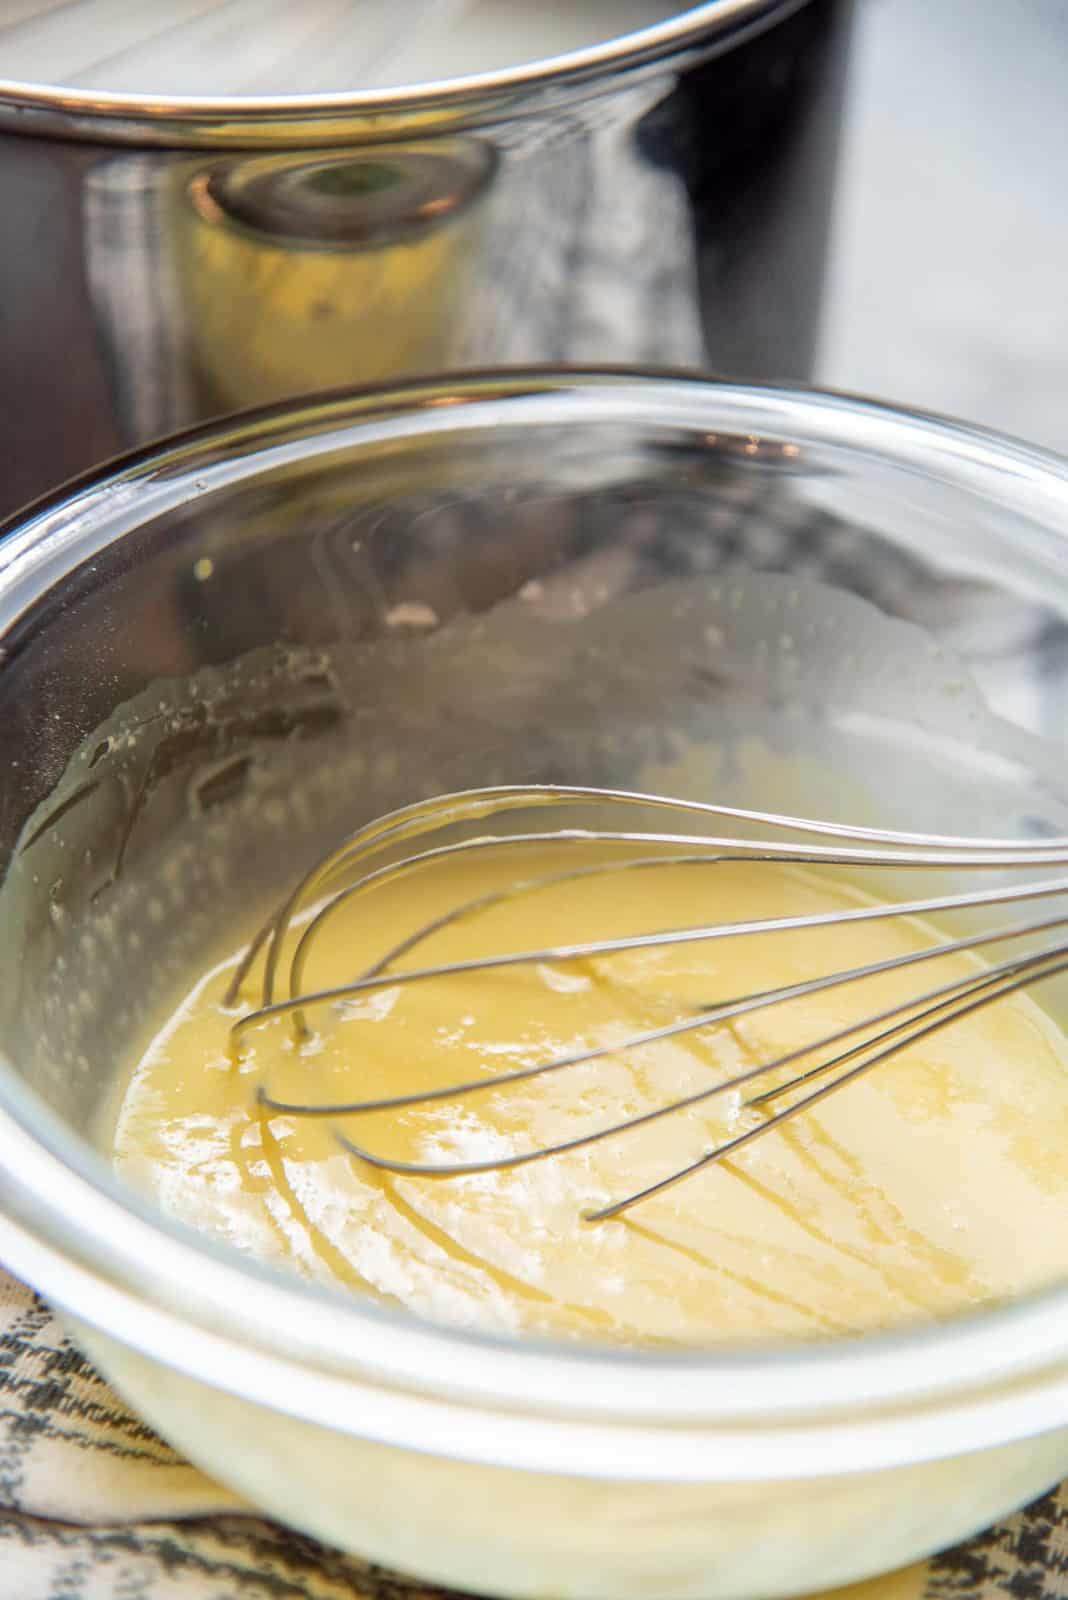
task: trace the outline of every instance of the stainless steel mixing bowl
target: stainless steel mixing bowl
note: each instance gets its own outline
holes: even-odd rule
[[[139,454],[40,505],[0,543],[0,842],[5,870],[0,897],[0,1255],[61,1307],[80,1341],[139,1410],[196,1461],[284,1520],[404,1570],[481,1592],[590,1600],[705,1600],[793,1594],[862,1577],[951,1542],[1043,1489],[1068,1468],[1068,1284],[955,1320],[855,1340],[669,1354],[519,1342],[435,1325],[279,1276],[185,1232],[115,1183],[90,1142],[115,1066],[196,955],[338,827],[436,789],[507,780],[624,781],[702,743],[732,750],[753,739],[803,762],[798,801],[824,810],[1037,835],[1065,827],[1068,664],[1068,466],[972,429],[828,395],[645,374],[536,371],[421,382],[259,413]],[[722,767],[722,795],[745,794],[745,762]]]

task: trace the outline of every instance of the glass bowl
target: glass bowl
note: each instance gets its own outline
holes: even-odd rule
[[[413,1573],[480,1592],[597,1600],[707,1600],[800,1593],[874,1574],[956,1540],[1045,1488],[1068,1469],[1068,1285],[1050,1284],[1010,1305],[868,1338],[664,1354],[512,1340],[435,1325],[284,1277],[183,1230],[115,1182],[91,1141],[124,1039],[134,1038],[227,912],[291,877],[294,857],[345,826],[441,789],[525,781],[626,784],[697,742],[735,750],[755,742],[795,773],[791,810],[1030,838],[1068,831],[1064,739],[1068,660],[1068,468],[1054,458],[969,428],[844,397],[649,372],[536,370],[429,380],[247,415],[146,450],[60,492],[9,527],[0,549],[0,739],[7,763],[0,801],[0,922],[9,955],[0,974],[0,1254],[63,1310],[76,1337],[138,1409],[192,1459],[270,1512],[323,1538]],[[716,798],[760,801],[777,804],[771,764],[726,763]]]

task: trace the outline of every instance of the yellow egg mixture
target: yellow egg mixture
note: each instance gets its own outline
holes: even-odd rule
[[[221,1006],[239,951],[203,973],[124,1077],[109,1135],[117,1172],[184,1222],[259,1258],[439,1320],[497,1330],[659,1344],[844,1334],[938,1316],[1050,1282],[1068,1272],[1068,1041],[1030,997],[1017,993],[912,1047],[807,1113],[617,1219],[591,1224],[582,1215],[653,1182],[781,1107],[750,1108],[736,1091],[631,1133],[523,1167],[441,1181],[380,1173],[343,1150],[336,1131],[404,1161],[481,1160],[555,1143],[712,1085],[841,1028],[848,1021],[975,969],[972,957],[957,956],[749,1015],[523,1083],[389,1114],[311,1120],[261,1109],[257,1086],[286,1101],[315,1103],[398,1094],[512,1070],[682,1018],[699,1006],[917,949],[941,937],[924,923],[895,919],[818,932],[765,934],[382,988],[307,1012],[307,1038],[283,1018],[250,1030],[236,1055],[228,1037],[237,1013]],[[738,863],[607,874],[521,894],[440,930],[402,958],[400,968],[675,926],[826,911],[864,904],[864,893],[830,871]],[[454,906],[511,881],[575,866],[575,856],[547,846],[539,854],[489,853],[445,861],[346,904],[325,922],[312,947],[303,988],[321,990],[356,979],[404,936]],[[257,1003],[250,981],[239,1010]]]

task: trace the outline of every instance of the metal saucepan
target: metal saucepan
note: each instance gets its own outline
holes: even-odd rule
[[[831,193],[848,0],[715,0],[684,10],[662,0],[484,4],[450,56],[444,24],[408,63],[423,74],[455,74],[469,60],[482,71],[399,88],[370,48],[351,45],[354,28],[425,32],[443,6],[321,0],[264,8],[242,0],[174,0],[149,7],[80,0],[77,19],[41,0],[22,0],[11,19],[0,6],[0,304],[0,403],[5,443],[0,515],[122,449],[212,416],[321,389],[430,371],[528,361],[656,361],[781,380],[810,377]],[[521,49],[564,50],[550,60],[504,65],[486,50],[509,20]]]

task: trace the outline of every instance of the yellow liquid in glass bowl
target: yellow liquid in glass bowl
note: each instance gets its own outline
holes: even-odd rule
[[[1032,998],[1019,992],[922,1041],[797,1119],[617,1219],[589,1224],[582,1214],[641,1188],[754,1123],[737,1092],[596,1145],[514,1169],[440,1181],[379,1173],[341,1148],[335,1130],[402,1161],[481,1160],[562,1141],[734,1076],[863,1016],[976,969],[974,957],[956,956],[823,993],[502,1089],[370,1117],[307,1120],[262,1109],[255,1095],[261,1083],[278,1099],[319,1103],[406,1093],[506,1071],[650,1029],[714,1002],[916,950],[940,938],[928,924],[898,918],[842,928],[685,944],[578,962],[381,988],[308,1013],[310,1036],[301,1042],[285,1019],[250,1031],[240,1059],[228,1047],[234,1015],[221,1007],[237,954],[202,972],[123,1079],[110,1139],[117,1172],[186,1224],[267,1261],[444,1322],[507,1332],[618,1342],[705,1346],[719,1341],[843,1336],[942,1316],[1043,1285],[1068,1272],[1068,1041]],[[399,964],[416,966],[657,928],[848,909],[866,895],[830,871],[741,863],[608,874],[519,896],[431,936]],[[350,983],[408,933],[456,904],[512,881],[575,866],[574,854],[544,851],[453,859],[348,904],[327,922],[312,949],[304,989]],[[235,949],[256,930],[234,930]]]

